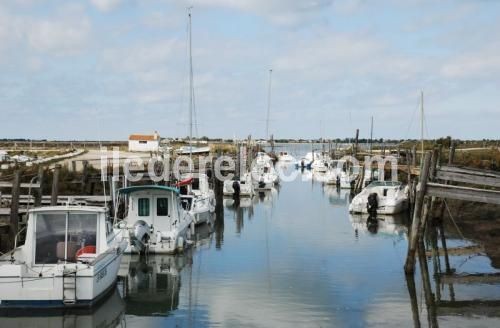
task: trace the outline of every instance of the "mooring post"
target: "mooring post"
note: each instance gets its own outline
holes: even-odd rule
[[[35,192],[34,207],[39,207],[42,205],[43,191],[43,184],[44,168],[40,165],[38,168],[38,172],[37,179],[39,186],[36,190]]]
[[[455,151],[455,143],[452,139],[450,146],[449,153],[448,165],[452,165],[454,161]]]
[[[60,164],[56,164],[54,169],[53,176],[52,188],[51,197],[51,206],[55,206],[57,205],[59,186],[59,177],[61,166]]]
[[[10,221],[10,234],[11,248],[15,247],[14,246],[15,237],[18,231],[19,217],[19,208],[20,186],[20,169],[16,168],[14,172],[13,180],[12,181],[11,198]]]
[[[428,323],[429,327],[438,327],[436,309],[434,296],[432,290],[428,269],[427,260],[425,252],[425,247],[423,242],[420,242],[418,248],[418,252],[424,292],[426,303],[428,319]]]
[[[421,326],[419,316],[418,304],[417,291],[416,293],[415,279],[413,275],[407,275],[406,278],[407,286],[410,298],[411,306],[412,310],[412,314],[414,325],[415,328],[420,328]]]
[[[412,166],[414,167],[416,166],[417,158],[416,145],[414,145],[412,149]]]
[[[357,155],[358,151],[358,147],[359,133],[359,129],[356,129],[355,143],[354,156],[355,158]]]
[[[87,162],[86,160],[82,162],[83,168],[82,174],[81,189],[81,193],[84,194],[85,194],[86,190],[86,186],[88,182],[88,160]]]
[[[422,170],[420,173],[420,182],[417,188],[416,196],[411,229],[410,234],[410,238],[408,248],[408,252],[406,261],[405,266],[405,274],[413,274],[415,266],[415,256],[417,245],[419,228],[422,216],[422,212],[427,182],[429,174],[429,170],[431,159],[431,155],[430,151],[425,153],[424,164]]]

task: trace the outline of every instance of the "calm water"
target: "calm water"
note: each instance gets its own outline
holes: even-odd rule
[[[205,227],[200,230],[197,244],[182,257],[152,256],[148,258],[127,257],[123,263],[122,278],[115,293],[93,313],[37,318],[17,317],[0,319],[0,327],[273,327],[409,327],[419,324],[424,327],[432,323],[444,327],[500,327],[498,306],[489,308],[491,315],[462,314],[453,309],[446,312],[432,307],[428,310],[419,266],[415,278],[415,293],[410,293],[403,269],[407,246],[406,217],[386,218],[380,222],[377,231],[369,232],[363,217],[351,217],[348,212],[349,195],[347,191],[321,185],[313,180],[304,181],[298,180],[284,184],[278,190],[235,204],[233,200],[225,199],[223,217],[216,218],[213,234]],[[496,285],[444,285],[437,289],[433,278],[434,262],[430,257],[427,261],[434,298],[443,300],[500,299],[500,288]],[[459,272],[490,272],[489,259],[483,256],[450,257],[451,266]],[[464,244],[459,240],[448,240],[449,246]],[[444,261],[442,257],[439,266],[444,268]]]

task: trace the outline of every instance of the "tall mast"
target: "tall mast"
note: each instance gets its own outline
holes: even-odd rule
[[[271,98],[271,94],[272,76],[272,69],[270,69],[269,72],[269,77],[268,96],[267,117],[266,118],[266,140],[269,140],[269,122],[270,116]]]
[[[423,160],[424,152],[424,95],[422,90],[421,92],[421,145],[422,157],[421,157]]]
[[[191,11],[192,7],[188,7],[188,23],[189,45],[189,67],[190,65],[189,72],[189,110],[189,150],[190,160],[192,157],[192,133],[193,128],[192,124],[193,114],[193,87],[194,89],[193,82],[193,72],[192,49],[192,42]]]

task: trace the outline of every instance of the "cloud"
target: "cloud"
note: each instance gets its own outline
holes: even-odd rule
[[[121,0],[90,0],[91,4],[95,6],[99,11],[104,12],[108,12],[113,10],[119,6],[121,2]]]
[[[85,15],[81,7],[70,4],[60,8],[50,16],[43,17],[31,16],[6,10],[0,9],[0,52],[9,48],[17,51],[20,55],[25,47],[33,51],[58,56],[72,55],[80,53],[90,42],[92,31],[92,23]],[[29,59],[33,56],[27,56]]]
[[[228,8],[242,12],[265,17],[273,23],[279,25],[291,26],[301,24],[307,22],[311,22],[317,15],[321,14],[333,4],[333,0],[247,0],[199,0],[186,2],[202,7]]]
[[[90,39],[91,24],[89,20],[85,18],[75,19],[62,21],[42,20],[30,23],[26,31],[26,35],[29,45],[35,50],[43,52],[49,52],[58,55],[69,55],[78,53],[83,49]]]

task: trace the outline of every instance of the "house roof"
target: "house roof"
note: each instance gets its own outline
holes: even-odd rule
[[[129,136],[129,140],[135,140],[148,141],[152,141],[159,140],[159,136],[157,135],[147,135],[133,134]]]

